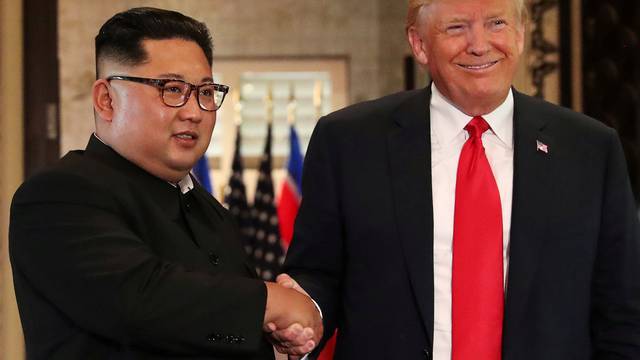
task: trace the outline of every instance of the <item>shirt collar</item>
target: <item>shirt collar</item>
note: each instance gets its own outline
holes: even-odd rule
[[[183,178],[177,184],[181,191],[181,193],[185,194],[194,188],[194,184],[191,177],[189,173]]]
[[[431,86],[432,93],[430,103],[431,125],[432,131],[439,143],[445,146],[453,141],[460,133],[464,131],[464,128],[472,118],[461,111],[440,93],[433,82]],[[513,122],[514,102],[511,88],[506,98],[495,110],[490,113],[481,115],[490,126],[492,131],[504,146],[509,149],[513,149]]]
[[[182,194],[185,194],[194,188],[194,184],[189,173],[186,173],[188,174],[183,178],[176,184],[169,182],[168,183],[177,188],[179,187],[180,190]],[[93,134],[97,140],[98,140],[105,145],[109,147],[111,147],[107,144],[94,132]]]

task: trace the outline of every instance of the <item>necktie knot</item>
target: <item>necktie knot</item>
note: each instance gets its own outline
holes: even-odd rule
[[[468,131],[471,138],[480,138],[484,132],[490,128],[489,124],[487,123],[485,119],[480,116],[475,116],[464,128]]]

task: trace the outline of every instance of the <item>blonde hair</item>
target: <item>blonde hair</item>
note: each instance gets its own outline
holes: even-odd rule
[[[408,12],[406,22],[406,30],[413,26],[417,23],[419,13],[423,6],[430,5],[434,0],[408,0]]]
[[[420,12],[422,8],[433,3],[433,2],[438,0],[408,0],[408,11],[405,30],[407,30],[412,26],[416,24],[418,20]],[[523,23],[526,21],[528,14],[527,6],[525,4],[525,0],[513,0],[516,7],[517,13],[520,17],[519,20]]]

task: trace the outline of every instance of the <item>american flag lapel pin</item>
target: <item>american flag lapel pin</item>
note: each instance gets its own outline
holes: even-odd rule
[[[536,140],[536,150],[542,152],[546,154],[549,154],[549,149],[548,145],[544,143],[539,140]]]

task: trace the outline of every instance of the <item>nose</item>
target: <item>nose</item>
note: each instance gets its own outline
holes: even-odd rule
[[[203,110],[199,107],[196,94],[194,89],[191,93],[187,101],[183,106],[179,108],[179,119],[186,120],[194,122],[198,122],[202,121],[202,114]]]
[[[468,33],[467,40],[468,42],[467,53],[473,55],[478,56],[482,56],[489,52],[491,48],[488,31],[485,27],[480,24],[474,24]]]

